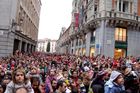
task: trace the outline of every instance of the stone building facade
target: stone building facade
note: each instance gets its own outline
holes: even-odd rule
[[[68,54],[70,51],[70,40],[69,33],[71,29],[71,24],[67,29],[64,27],[62,27],[62,30],[61,30],[59,38],[56,43],[56,52],[60,54]]]
[[[71,54],[76,54],[76,55],[86,55],[86,56],[98,55],[98,54],[104,55],[109,57],[139,56],[140,53],[139,45],[140,45],[140,0],[73,0],[73,10],[72,10],[72,29],[69,36],[70,36],[70,41],[72,42],[68,44],[71,45],[70,52]],[[76,17],[74,16],[74,13],[77,13],[79,15]],[[78,28],[76,24],[78,20]],[[77,17],[80,18],[77,20]],[[65,42],[67,42],[66,40]]]
[[[7,56],[14,53],[17,50],[19,50],[23,52],[29,52],[35,51],[36,46],[37,42],[38,34],[39,21],[41,5],[41,1],[39,0],[1,0],[0,3],[0,12],[1,10],[0,17],[0,53],[0,57],[3,56]]]

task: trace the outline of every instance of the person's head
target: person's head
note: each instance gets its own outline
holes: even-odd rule
[[[67,71],[63,71],[63,74],[64,78],[68,78],[68,72]]]
[[[31,84],[33,88],[33,89],[37,89],[38,88],[40,84],[39,77],[31,77],[30,81],[31,79]]]
[[[24,88],[20,88],[16,90],[16,93],[28,93],[26,89]]]
[[[31,73],[33,74],[37,74],[37,69],[34,65],[31,69]]]
[[[127,76],[128,75],[130,74],[132,69],[126,66],[123,66],[122,69],[123,74]]]
[[[3,69],[0,74],[1,77],[4,77],[5,73]]]
[[[90,78],[91,77],[87,76],[83,78],[83,81],[84,85],[89,85],[90,81]]]
[[[99,78],[101,80],[105,80],[107,78],[108,74],[105,70],[101,70],[103,71],[99,71],[97,74],[97,78]]]
[[[113,82],[117,83],[119,85],[123,85],[124,83],[124,79],[121,73],[118,77],[117,75],[117,77]]]
[[[26,78],[26,74],[24,70],[20,68],[17,68],[13,71],[12,75],[12,79],[14,83],[27,83],[28,79]]]
[[[55,69],[50,69],[50,75],[53,76],[56,74],[55,71]]]
[[[4,90],[1,84],[0,86],[0,93],[4,93]]]
[[[61,80],[62,81],[58,81],[57,84],[57,90],[59,90],[59,92],[64,93],[65,93],[66,89],[66,83],[65,82]]]
[[[51,82],[52,87],[56,89],[57,85],[57,82],[54,78]]]
[[[112,82],[114,82],[118,84],[119,85],[123,85],[124,83],[124,79],[121,73],[117,71],[112,71],[111,76],[110,74],[110,79],[108,79]]]
[[[2,84],[5,85],[6,85],[12,80],[7,76],[6,75],[2,81]]]
[[[77,71],[73,71],[72,75],[73,73],[73,77],[77,77],[78,76],[78,72]]]

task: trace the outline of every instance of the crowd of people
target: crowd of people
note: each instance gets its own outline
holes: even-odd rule
[[[44,54],[46,53],[35,52],[31,54],[21,53],[20,51],[16,51],[15,54],[8,57],[4,57],[0,58],[0,93],[140,93],[140,61],[138,57],[132,57],[134,56],[124,58],[114,59],[116,58],[106,57],[102,55],[99,55],[95,57],[78,56],[74,55],[68,55],[62,54],[64,55],[56,54]]]

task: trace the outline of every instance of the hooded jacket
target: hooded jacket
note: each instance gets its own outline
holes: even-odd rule
[[[125,93],[123,92],[124,90],[124,86],[117,85],[115,82],[113,82],[120,74],[121,76],[121,73],[117,71],[112,71],[110,78],[105,84],[104,88],[105,92],[106,93]]]

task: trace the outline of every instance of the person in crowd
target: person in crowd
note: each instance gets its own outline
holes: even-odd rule
[[[31,79],[30,79],[32,87],[34,91],[34,93],[41,93],[40,88],[39,90],[40,82],[40,81],[38,77],[31,77]]]
[[[6,85],[7,87],[8,83],[10,83],[11,79],[8,75],[5,75],[1,83],[4,91],[6,90]]]
[[[26,89],[24,88],[19,88],[21,89],[17,89],[15,93],[28,93]]]
[[[46,88],[46,92],[49,93],[53,93],[54,91],[52,87],[51,82],[53,80],[57,80],[56,73],[55,69],[50,69],[50,71],[46,78],[45,86]]]
[[[125,88],[128,93],[138,93],[139,89],[139,85],[140,81],[139,83],[139,78],[134,70],[133,72],[132,69],[126,66],[124,66],[123,68],[124,76],[125,74],[124,78],[124,82]]]
[[[0,68],[0,81],[1,83],[5,75],[5,73],[3,69],[4,68]]]
[[[53,91],[56,91],[57,87],[57,81],[55,79],[51,81],[51,86],[52,84]]]
[[[39,78],[40,84],[44,83],[42,81],[42,79],[40,75],[39,75],[37,67],[34,66],[30,69],[32,70],[28,72],[27,75],[28,78],[37,77]]]
[[[83,77],[83,83],[85,90],[86,91],[82,93],[88,93],[89,92],[90,82],[90,77],[86,75],[86,76]]]
[[[104,93],[104,86],[106,78],[109,78],[107,77],[108,73],[104,70],[100,71],[99,71],[96,77],[95,79],[94,77],[94,81],[93,79],[91,86],[94,93]]]
[[[57,88],[55,92],[53,93],[65,93],[66,91],[66,87],[67,87],[65,82],[61,80],[57,82]]]
[[[0,85],[0,93],[4,93],[4,89],[2,85]]]
[[[15,85],[17,85],[21,88],[16,87],[16,93],[21,92],[28,93],[28,90],[24,87],[20,87],[20,84],[23,85],[28,85],[29,82],[21,83],[19,84],[18,78],[17,82],[13,81],[13,80],[8,84],[9,81],[5,78],[5,74],[8,72],[13,72],[15,68],[20,67],[20,69],[22,69],[26,70],[27,76],[32,80],[31,78],[38,78],[32,81],[31,80],[34,90],[39,89],[41,93],[54,93],[57,89],[57,91],[60,89],[56,88],[56,83],[61,80],[65,81],[67,87],[65,92],[68,93],[86,93],[93,89],[93,91],[99,93],[94,90],[104,90],[102,91],[107,92],[102,88],[105,87],[105,89],[109,89],[109,93],[111,93],[114,89],[118,91],[119,92],[123,92],[123,83],[122,74],[115,74],[114,73],[113,78],[111,73],[106,76],[110,76],[110,80],[109,78],[107,79],[105,74],[101,71],[105,71],[107,69],[115,70],[117,71],[121,71],[123,67],[123,65],[127,66],[127,68],[132,68],[130,72],[126,74],[126,72],[129,72],[129,69],[125,69],[121,72],[124,74],[124,83],[126,91],[131,93],[135,93],[136,90],[139,90],[138,83],[138,78],[140,70],[140,64],[139,60],[136,59],[138,58],[130,57],[124,57],[117,59],[100,55],[90,57],[86,56],[67,55],[65,54],[50,54],[38,52],[34,52],[29,54],[24,53],[24,54],[19,51],[17,51],[15,55],[10,55],[12,56],[0,58],[0,80],[1,85],[6,84],[3,86],[7,87],[5,92],[10,91],[14,88],[11,88]],[[130,83],[131,87],[136,85],[135,89],[128,87]],[[84,74],[87,73],[84,77],[83,73]],[[98,85],[99,87],[94,87]],[[21,79],[21,74],[20,77]],[[12,81],[13,83],[11,84]],[[134,90],[133,92],[131,91]]]
[[[105,83],[104,90],[105,92],[103,93],[125,93],[124,83],[124,79],[122,74],[120,72],[116,71],[112,71],[111,76],[110,74],[110,79]]]
[[[26,74],[24,70],[20,68],[17,68],[13,71],[12,76],[12,81],[8,84],[4,93],[19,93],[20,89],[22,90],[20,91],[27,91],[25,92],[20,92],[23,93],[34,93],[34,91],[31,85],[31,83],[27,77],[26,79]]]

